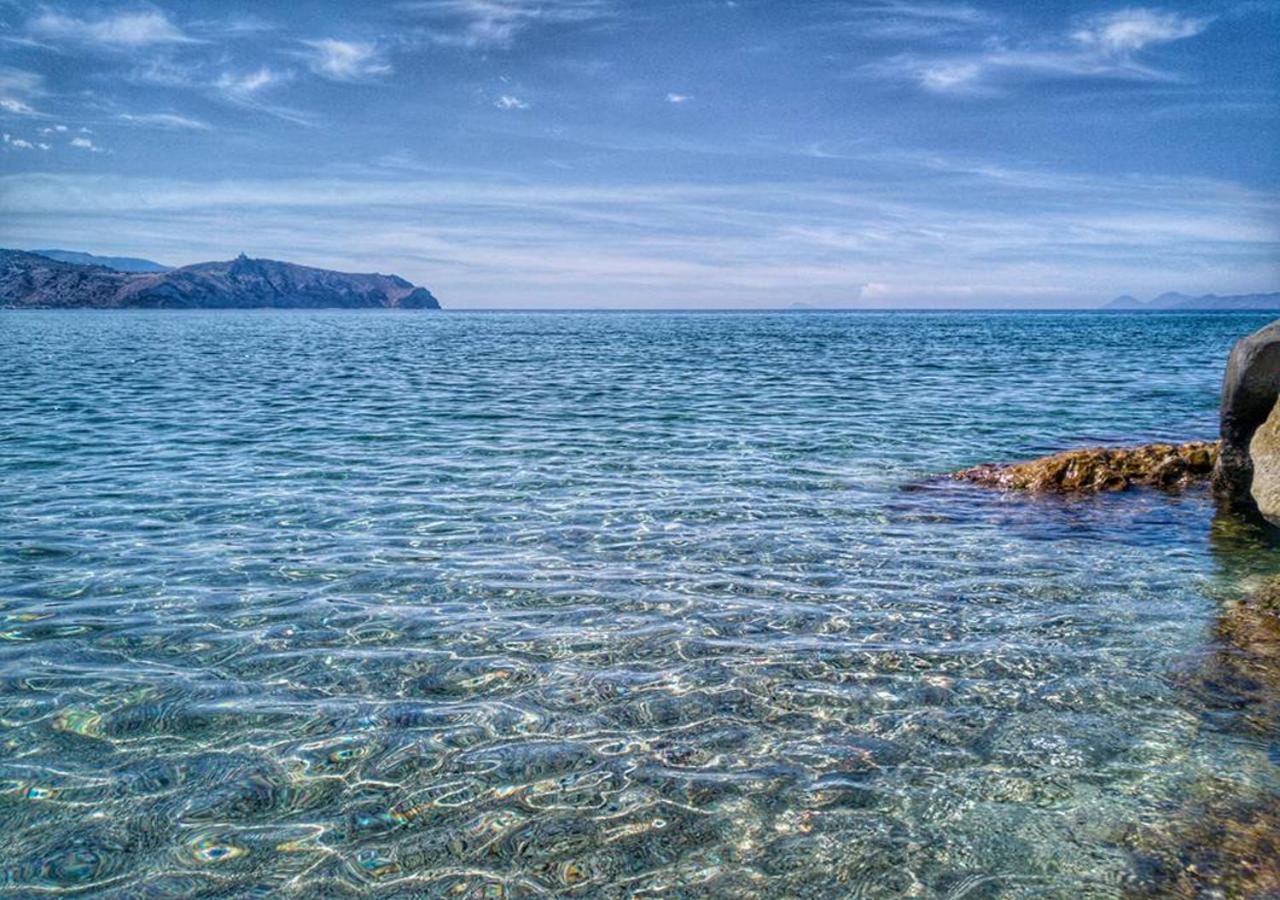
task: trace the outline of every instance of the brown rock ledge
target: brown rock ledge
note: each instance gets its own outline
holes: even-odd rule
[[[1209,479],[1214,469],[1219,449],[1218,442],[1199,441],[1179,445],[1153,444],[1130,448],[1087,448],[1066,451],[1039,459],[1009,464],[985,464],[952,474],[953,478],[1004,489],[1048,493],[1090,493],[1125,490],[1134,485],[1178,488]]]

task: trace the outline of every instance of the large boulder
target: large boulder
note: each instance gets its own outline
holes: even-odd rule
[[[1278,399],[1266,420],[1255,431],[1249,443],[1249,455],[1253,470],[1250,494],[1260,513],[1272,524],[1280,525],[1280,399]]]
[[[1280,465],[1269,462],[1260,467],[1260,476],[1255,485],[1255,464],[1250,445],[1255,435],[1272,414],[1280,394],[1280,320],[1238,341],[1230,353],[1223,382],[1220,416],[1222,442],[1213,477],[1214,494],[1236,507],[1251,509],[1257,508],[1254,497],[1260,495],[1268,498],[1267,502],[1276,517],[1273,522],[1280,522]],[[1273,435],[1260,443],[1259,452],[1270,457],[1280,450],[1280,442]]]

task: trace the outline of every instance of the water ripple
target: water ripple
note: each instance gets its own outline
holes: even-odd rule
[[[376,894],[381,897],[665,896],[1114,896],[1151,889],[1120,837],[1139,822],[1172,822],[1186,796],[1227,781],[1249,797],[1280,791],[1276,723],[1247,706],[1255,695],[1210,673],[1222,606],[1280,558],[1254,541],[1214,539],[1203,493],[1029,500],[926,480],[933,472],[1081,444],[1211,436],[1221,362],[1232,339],[1263,323],[1253,316],[275,314],[21,313],[0,317],[0,784],[0,893],[90,892],[110,897]]]

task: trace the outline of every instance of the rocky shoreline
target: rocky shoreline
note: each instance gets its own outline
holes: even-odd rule
[[[1280,542],[1280,324],[1278,320],[1234,344],[1224,374],[1220,414],[1221,441],[1069,450],[1038,459],[1005,464],[984,464],[951,474],[951,478],[1006,491],[1083,495],[1124,490],[1140,486],[1174,490],[1208,482],[1220,508],[1215,522],[1257,531],[1260,546]],[[1215,798],[1191,800],[1171,811],[1162,826],[1136,826],[1120,839],[1144,874],[1142,890],[1132,895],[1258,897],[1280,897],[1280,800],[1264,791],[1239,797],[1231,785],[1199,785],[1202,795]],[[1280,573],[1273,573],[1251,589],[1241,584],[1243,598],[1224,603],[1205,662],[1185,683],[1189,696],[1200,697],[1209,709],[1224,704],[1232,725],[1269,742],[1274,761],[1280,766]]]
[[[1209,480],[1215,496],[1231,511],[1262,518],[1280,528],[1280,319],[1237,342],[1230,352],[1224,374],[1220,412],[1220,440],[1120,448],[1097,447],[1068,450],[1038,459],[1009,463],[986,463],[950,474],[952,478],[1000,489],[1044,493],[1086,494],[1124,490],[1136,486],[1181,488]]]

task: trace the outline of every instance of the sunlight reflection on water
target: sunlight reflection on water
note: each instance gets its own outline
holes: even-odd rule
[[[22,313],[0,318],[0,720],[0,813],[5,891],[92,889],[110,897],[369,891],[379,896],[661,895],[666,896],[1111,896],[1146,884],[1123,836],[1140,823],[1173,822],[1189,801],[1275,794],[1274,723],[1241,727],[1231,688],[1201,689],[1223,608],[1279,558],[1247,535],[1211,542],[1212,507],[1204,494],[1135,493],[1084,500],[1010,498],[926,477],[981,461],[1023,457],[1072,445],[1212,437],[1221,365],[1231,341],[1266,321],[1258,316]]]

